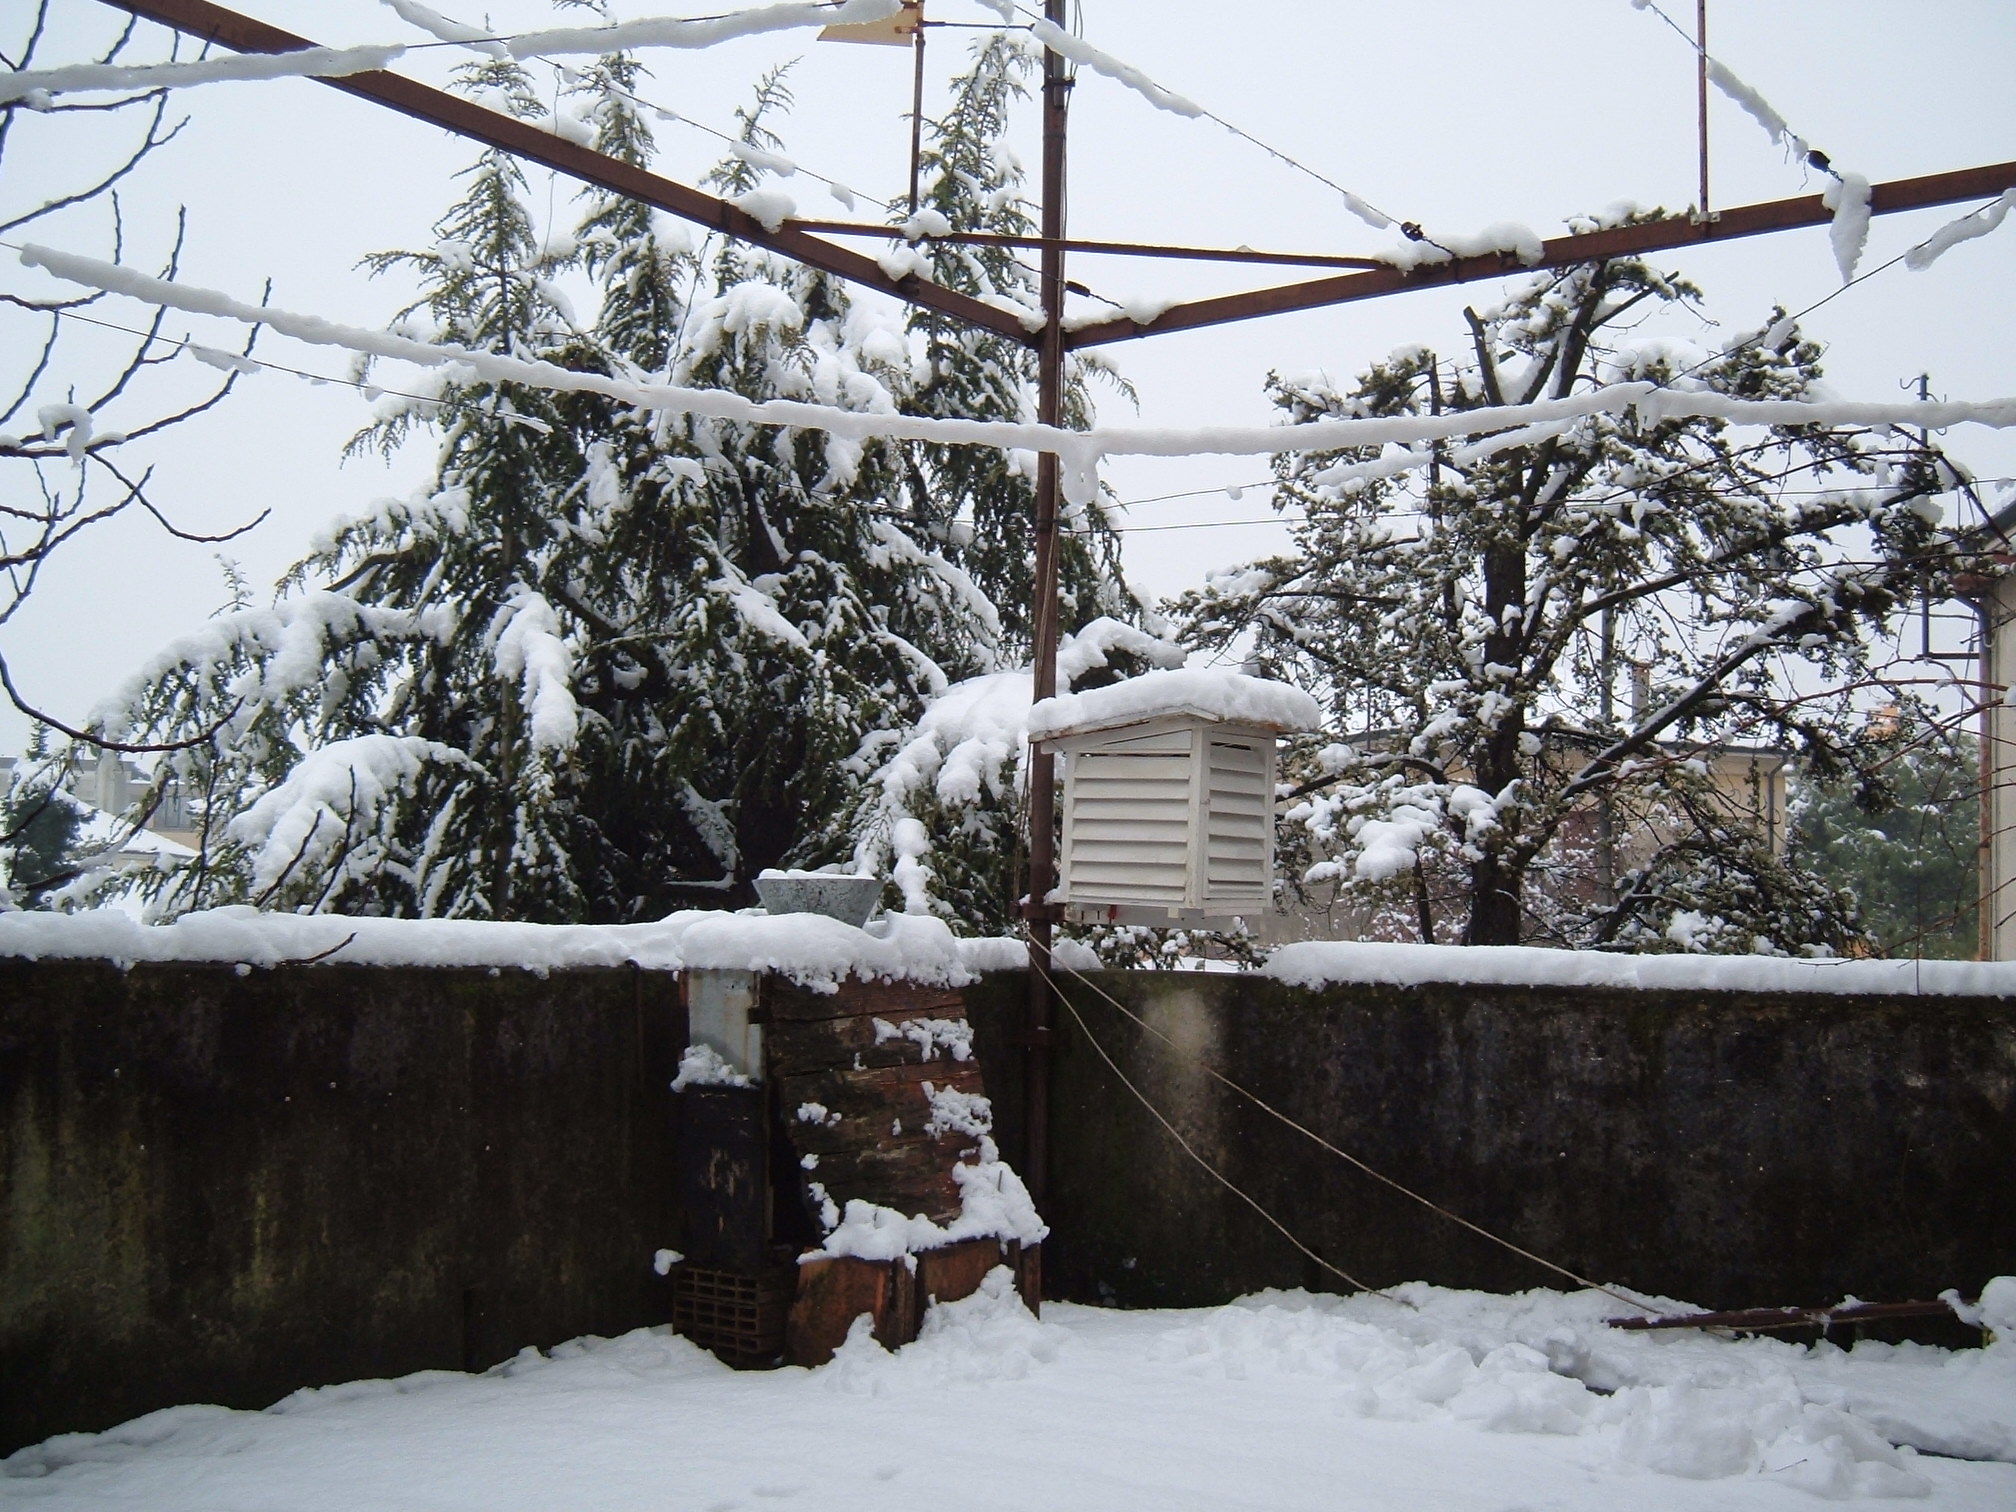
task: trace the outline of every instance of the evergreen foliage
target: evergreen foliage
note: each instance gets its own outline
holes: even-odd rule
[[[36,725],[25,757],[6,772],[0,791],[0,908],[40,908],[49,906],[51,893],[76,879],[82,857],[81,832],[88,809],[64,789],[70,751],[51,751],[48,727]]]
[[[1432,466],[1395,476],[1370,451],[1279,458],[1277,502],[1304,510],[1292,553],[1219,576],[1178,606],[1189,639],[1211,648],[1252,644],[1259,669],[1320,692],[1332,727],[1295,754],[1284,845],[1299,895],[1317,905],[1340,902],[1414,938],[1640,949],[1853,949],[1863,938],[1852,901],[1782,854],[1711,763],[1734,745],[1785,751],[1823,782],[1872,771],[1853,698],[1814,689],[1884,686],[1892,617],[1951,568],[1932,499],[1955,481],[1935,452],[1895,433],[1814,427],[1745,431],[1708,418],[1645,419],[1599,414],[1435,453]],[[1396,352],[1349,387],[1273,377],[1270,391],[1288,420],[1423,414],[1556,398],[1623,377],[1692,385],[1743,397],[1794,399],[1814,394],[1819,351],[1782,320],[1763,336],[1705,353],[1634,334],[1648,312],[1697,304],[1697,290],[1640,259],[1623,258],[1524,278],[1495,309],[1470,313],[1467,349],[1453,359],[1416,346]]]
[[[1801,783],[1793,802],[1793,852],[1802,865],[1857,899],[1866,926],[1881,954],[1952,959],[1974,959],[1979,947],[1977,903],[1981,813],[1978,743],[1972,736],[1935,727],[1911,729],[1895,721],[1879,721],[1866,733],[1889,756],[1884,789],[1857,789],[1853,782]]]
[[[1025,661],[1031,641],[1035,455],[988,448],[911,443],[902,447],[903,491],[913,527],[935,541],[971,576],[1000,614],[1004,648]],[[1034,63],[1018,39],[997,33],[976,44],[969,71],[954,81],[948,112],[929,124],[921,165],[918,225],[924,229],[1028,237],[1039,230],[1020,191],[1026,174],[1005,140],[1011,108],[1026,96]],[[907,323],[918,353],[919,380],[901,404],[905,414],[1026,423],[1036,420],[1037,358],[1035,348],[922,307],[911,307]],[[1121,580],[1118,543],[1099,504],[1069,510],[1059,556],[1060,629],[1069,634],[1106,615],[1138,620],[1141,611]],[[1042,323],[1038,275],[1008,246],[929,242],[903,251],[939,285],[1022,315],[1034,329]],[[1068,359],[1062,419],[1068,428],[1085,429],[1091,422],[1090,382],[1103,378],[1131,401],[1133,391],[1106,365],[1087,353]]]
[[[382,399],[378,421],[353,444],[390,448],[425,430],[441,437],[433,480],[417,495],[340,523],[288,577],[272,608],[237,608],[166,651],[128,689],[120,729],[215,737],[163,765],[207,799],[204,853],[155,884],[163,912],[235,900],[302,910],[614,922],[749,901],[760,869],[841,862],[856,846],[846,821],[880,751],[956,680],[998,672],[1012,637],[961,559],[1001,580],[1027,532],[1027,484],[882,442],[634,409],[597,395],[553,394],[450,375],[422,401]],[[996,382],[1008,414],[1028,408],[1014,367],[974,377],[993,357],[940,345],[936,388],[920,379],[910,337],[827,276],[732,242],[703,245],[635,201],[591,190],[575,235],[541,241],[514,161],[488,153],[468,173],[432,249],[372,259],[418,273],[423,297],[399,318],[414,333],[630,378],[882,412],[933,406]],[[654,149],[633,59],[612,55],[584,71],[566,107],[603,152],[644,165]],[[780,69],[738,115],[740,146],[708,179],[727,198],[759,189],[790,89]],[[489,61],[464,69],[462,86],[529,118],[543,110],[517,65]],[[1083,603],[1125,602],[1105,579],[1112,536],[1072,559]],[[940,201],[969,222],[994,189],[945,167]],[[577,322],[565,289],[592,286],[594,318]],[[940,132],[941,147],[963,163],[984,150]],[[983,68],[963,87],[1000,90],[1003,73]]]

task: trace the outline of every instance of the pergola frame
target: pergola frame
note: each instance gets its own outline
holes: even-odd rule
[[[1039,251],[1042,324],[1033,331],[1016,315],[912,275],[892,279],[875,260],[824,238],[834,234],[904,238],[901,228],[788,218],[774,230],[731,202],[654,174],[453,94],[383,71],[319,78],[318,82],[903,301],[1025,344],[1038,352],[1038,419],[1060,426],[1065,354],[1071,350],[1610,258],[1720,242],[1830,222],[1833,214],[1816,194],[1548,239],[1534,262],[1504,252],[1459,257],[1406,269],[1374,264],[1344,274],[1175,304],[1145,322],[1122,316],[1068,330],[1064,326],[1065,253],[1355,266],[1366,260],[1066,240],[1063,221],[1068,96],[1073,80],[1056,51],[1044,50],[1041,236],[1008,239]],[[1050,944],[1061,910],[1046,900],[1055,880],[1055,757],[1039,748],[1030,752],[1028,933],[1030,956],[1025,1125],[1027,1182],[1039,1198],[1047,1185],[1048,1056],[1051,1037]],[[1059,466],[1055,452],[1041,452],[1035,513],[1034,696],[1040,700],[1056,693]],[[104,0],[109,5],[237,52],[277,54],[314,48],[312,41],[204,0]],[[1989,198],[2016,187],[2016,161],[1875,184],[1870,209],[1878,215]],[[1065,26],[1065,0],[1044,0],[1047,19]],[[953,234],[952,242],[1005,239]]]

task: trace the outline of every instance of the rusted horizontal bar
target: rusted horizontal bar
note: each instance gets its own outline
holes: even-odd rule
[[[1708,223],[1680,217],[1547,240],[1538,263],[1524,264],[1510,254],[1490,253],[1407,270],[1390,268],[1178,304],[1146,323],[1119,316],[1066,334],[1067,346],[1077,348],[1413,291],[1499,277],[1533,268],[1546,268],[1687,246],[1712,244],[1782,230],[1827,223],[1833,218],[1818,194],[1724,210]],[[2016,185],[2016,164],[2007,162],[1875,185],[1872,194],[1872,212],[1885,214],[1995,196]]]
[[[646,171],[460,97],[382,70],[316,81],[592,184],[637,200],[745,242],[770,249],[817,269],[1033,346],[1035,339],[1017,318],[967,296],[912,277],[893,279],[871,258],[821,240],[787,223],[775,232],[732,203]],[[313,47],[316,43],[203,0],[104,0],[109,5],[242,53],[284,53]]]
[[[1386,266],[1373,258],[1336,255],[1266,252],[1243,247],[1226,249],[1074,239],[1066,238],[1056,244],[1065,251],[1102,255],[1118,255],[1172,259],[1371,269]],[[1038,249],[1045,245],[1044,238],[990,233],[953,232],[912,237],[901,227],[837,221],[795,220],[789,223],[800,230],[825,235],[854,235],[887,239],[975,245],[1006,246]]]
[[[1624,1318],[1607,1320],[1611,1327],[1639,1331],[1691,1328],[1725,1328],[1740,1331],[1758,1332],[1918,1317],[1956,1316],[1948,1303],[1942,1300],[1887,1303],[1865,1303],[1829,1308],[1765,1308],[1693,1314],[1661,1318]]]

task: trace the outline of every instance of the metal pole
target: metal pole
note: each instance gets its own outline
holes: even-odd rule
[[[1705,222],[1711,218],[1709,194],[1708,76],[1707,27],[1707,0],[1697,0],[1697,99],[1699,166],[1699,188],[1698,209],[1701,220]]]
[[[925,78],[925,25],[921,3],[916,8],[913,48],[914,54],[913,106],[911,121],[909,207],[911,215],[915,216],[919,209],[919,183],[921,167],[921,131]]]
[[[1032,750],[1028,764],[1030,841],[1027,916],[1029,969],[1025,1098],[1025,1179],[1038,1199],[1047,1192],[1050,1047],[1052,1004],[1048,980],[1054,906],[1047,901],[1055,880],[1055,759],[1049,751]],[[1043,62],[1042,236],[1040,287],[1045,323],[1039,348],[1038,418],[1044,424],[1061,426],[1064,366],[1065,253],[1061,244],[1065,229],[1066,133],[1070,82],[1058,53],[1046,49]],[[1058,455],[1046,451],[1039,456],[1035,509],[1032,643],[1034,698],[1041,700],[1057,693],[1056,662],[1059,635],[1058,574],[1060,472]],[[1054,25],[1065,25],[1065,0],[1046,0],[1046,15]]]

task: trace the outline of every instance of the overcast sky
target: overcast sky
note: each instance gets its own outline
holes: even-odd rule
[[[1085,37],[1393,214],[1457,234],[1509,219],[1557,235],[1565,218],[1624,200],[1680,208],[1695,197],[1693,53],[1631,0],[1413,0],[1404,6],[1348,0],[1087,0]],[[130,260],[158,257],[180,205],[190,218],[182,278],[254,300],[270,278],[275,304],[365,326],[383,324],[407,291],[356,269],[366,252],[425,245],[475,146],[312,81],[208,85],[179,94],[190,127],[143,169],[126,194]],[[1712,0],[1710,48],[1839,165],[1881,181],[2016,158],[2016,7],[2002,0]],[[1112,81],[1087,74],[1073,98],[1070,233],[1080,237],[1364,253],[1384,243],[1323,187],[1213,124],[1161,113]],[[429,454],[342,464],[341,444],[367,417],[356,391],[267,373],[248,380],[227,406],[145,448],[158,499],[186,529],[219,530],[271,510],[258,530],[227,548],[263,592],[332,519],[424,481]],[[68,548],[3,641],[24,693],[75,720],[150,653],[219,607],[226,589],[211,548],[176,543],[134,516]],[[1939,396],[1976,399],[2014,395],[2016,226],[1958,248],[1924,274],[1895,267],[1843,293],[1806,321],[1827,348],[1828,380],[1842,396],[1886,401],[1923,371]],[[1265,374],[1322,370],[1342,381],[1402,342],[1455,343],[1464,304],[1492,301],[1496,285],[1476,284],[1106,348],[1139,391],[1141,424],[1266,423]],[[800,164],[891,199],[906,178],[910,56],[902,50],[818,44],[801,32],[741,40],[703,53],[651,52],[649,98],[722,128],[764,68],[793,57],[797,107],[780,129]],[[1152,598],[1180,591],[1212,569],[1280,548],[1287,535],[1268,515],[1264,490],[1234,500],[1219,489],[1266,479],[1264,462],[1209,459],[1115,461],[1105,476],[1125,500],[1210,488],[1214,492],[1130,509],[1126,537],[1129,575]],[[1840,287],[1824,227],[1658,257],[1705,288],[1708,317],[1729,331],[1756,327],[1774,303],[1802,309]],[[1713,200],[1727,206],[1814,192],[1820,186],[1729,102],[1712,103]],[[41,199],[101,148],[84,117],[31,119],[0,166],[0,211]],[[1071,275],[1110,297],[1204,294],[1294,279],[1296,272],[1101,258],[1075,259]],[[418,39],[376,0],[243,0],[242,10],[332,45]],[[1967,207],[1878,218],[1862,267],[1877,267]],[[1989,478],[2016,473],[2016,439],[1977,430],[1948,436],[1951,451]],[[715,139],[668,123],[659,171],[690,183],[716,159]],[[55,0],[59,35],[77,57],[119,20],[96,0]],[[342,354],[268,338],[261,355],[334,378],[347,371]],[[932,100],[962,60],[974,34],[946,29],[930,39]],[[499,32],[555,24],[543,0],[498,0],[486,13]],[[79,218],[35,231],[36,240],[103,256],[100,226]],[[575,186],[534,172],[534,204],[567,225]],[[441,82],[457,56],[436,48],[401,59],[399,71]],[[814,180],[786,184],[808,216],[841,213]],[[619,17],[711,10],[668,0],[615,0]],[[931,0],[933,20],[987,21],[976,0]],[[175,316],[168,329],[225,345],[218,325]],[[47,289],[6,256],[0,290]],[[1032,175],[1038,159],[1033,101],[1017,135]],[[26,723],[0,716],[0,750],[19,749]],[[157,376],[167,390],[199,381],[187,361]],[[1719,334],[1686,317],[1669,334],[1711,341]],[[106,319],[144,322],[139,306],[109,302]],[[18,26],[28,0],[7,0],[0,25]],[[1103,419],[1136,421],[1122,400],[1107,398]],[[476,23],[486,12],[450,2],[435,8]],[[1691,26],[1692,0],[1665,0]],[[0,316],[0,344],[23,338]]]

